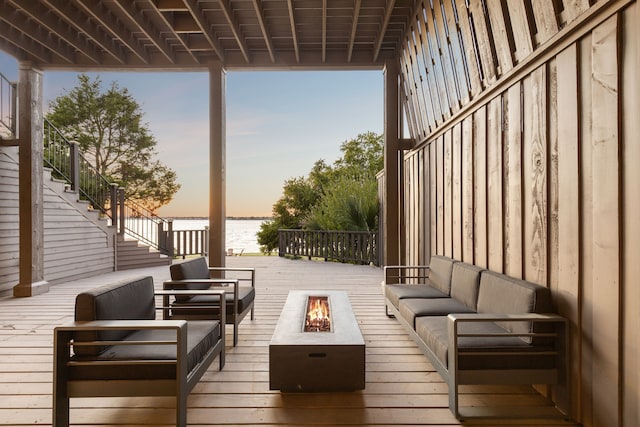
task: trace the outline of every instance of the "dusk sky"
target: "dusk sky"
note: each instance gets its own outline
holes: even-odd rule
[[[383,133],[383,71],[329,71],[227,72],[226,149],[227,163],[226,211],[228,216],[270,216],[273,203],[281,196],[283,184],[288,178],[306,175],[316,160],[323,159],[330,163],[340,157],[340,143],[368,131]],[[181,188],[170,204],[160,209],[160,215],[167,217],[192,216],[208,217],[208,157],[209,153],[208,94],[208,73],[184,73],[101,72],[88,74],[93,78],[98,73],[106,86],[115,80],[121,88],[126,87],[140,105],[149,128],[157,141],[158,160],[176,171]],[[67,92],[77,84],[77,72],[44,72],[45,111],[51,100]],[[0,51],[0,72],[13,81],[18,79],[17,63],[12,57]]]

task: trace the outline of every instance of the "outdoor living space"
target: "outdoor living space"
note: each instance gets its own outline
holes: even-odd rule
[[[397,320],[386,316],[380,286],[383,271],[378,267],[353,265],[265,256],[228,257],[228,266],[256,267],[255,320],[244,319],[239,330],[239,344],[232,348],[231,327],[227,327],[226,364],[222,372],[214,362],[188,397],[188,425],[193,426],[236,425],[277,425],[284,426],[321,425],[462,425],[448,409],[447,386]],[[348,392],[306,393],[284,393],[269,390],[269,343],[290,290],[346,291],[364,339],[366,348],[366,381],[364,390]],[[169,278],[169,267],[157,267],[116,272],[52,286],[50,292],[27,299],[8,296],[0,298],[0,426],[50,426],[52,413],[52,328],[73,321],[74,297],[83,290],[139,276],[152,275],[157,289]],[[92,398],[71,400],[71,424],[77,426],[149,426],[174,426],[174,399],[169,397],[146,397],[142,398]],[[512,386],[461,386],[462,401],[465,405],[525,407],[527,414],[550,404],[544,397],[530,387]],[[577,425],[558,419],[525,418],[514,420],[483,420],[465,421],[464,425]]]

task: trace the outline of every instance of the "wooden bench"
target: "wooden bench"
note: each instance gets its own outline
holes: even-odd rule
[[[564,414],[569,414],[570,401],[568,393],[568,351],[567,320],[552,312],[550,292],[548,288],[444,257],[433,256],[429,266],[387,266],[384,270],[383,290],[386,313],[397,318],[449,386],[449,408],[458,419],[484,415],[501,416],[499,412],[478,408],[459,408],[459,384],[556,384],[558,406]]]
[[[53,427],[65,427],[69,425],[69,401],[71,397],[152,396],[176,396],[176,426],[185,427],[187,423],[187,396],[218,355],[220,370],[225,365],[225,304],[219,304],[225,294],[225,290],[198,290],[154,292],[153,277],[144,277],[116,284],[104,286],[83,292],[75,298],[75,323],[54,328],[53,397]],[[165,296],[169,293],[188,296],[195,294],[218,298],[218,306],[222,307],[219,319],[206,321],[156,320],[156,311],[164,307],[156,307],[156,295]]]

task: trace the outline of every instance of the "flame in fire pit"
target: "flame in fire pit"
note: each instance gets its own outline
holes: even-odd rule
[[[331,322],[330,317],[328,297],[308,296],[306,316],[304,328],[304,332],[329,332],[331,329]]]

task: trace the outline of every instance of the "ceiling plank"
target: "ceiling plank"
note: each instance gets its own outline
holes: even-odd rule
[[[323,0],[322,5],[322,62],[324,63],[326,62],[327,28],[327,0]]]
[[[387,4],[384,17],[377,40],[375,44],[373,59],[374,62],[377,61],[382,45],[386,32],[393,10],[396,0],[390,0]]]
[[[33,2],[18,2],[14,0],[8,0],[15,7],[21,10],[32,19],[37,22],[47,31],[65,43],[71,46],[77,51],[85,56],[96,64],[101,63],[101,56],[95,47],[89,44],[87,39],[81,38],[79,33],[74,31],[62,22],[57,14],[51,12],[49,8],[43,6],[39,3]]]
[[[251,63],[248,53],[248,49],[244,40],[237,21],[234,17],[233,12],[230,5],[229,0],[219,0],[220,5],[222,9],[226,19],[240,49],[247,63]]]
[[[80,32],[84,33],[99,47],[121,64],[126,64],[126,58],[122,49],[118,48],[108,36],[104,32],[100,32],[97,26],[91,24],[90,20],[78,9],[71,6],[71,3],[66,0],[42,0],[47,6],[54,10],[70,25],[74,27]]]
[[[120,8],[139,28],[145,35],[168,60],[170,63],[175,64],[175,55],[172,49],[168,44],[166,40],[162,38],[159,31],[144,15],[143,11],[139,9],[135,3],[128,0],[114,0],[114,4],[120,7]]]
[[[164,23],[167,27],[171,33],[182,45],[186,51],[193,59],[195,63],[199,64],[200,62],[197,56],[191,50],[184,39],[176,32],[176,28],[173,22],[169,20],[167,15],[161,11],[153,0],[150,0],[149,3],[153,10]]]
[[[218,57],[219,61],[224,61],[224,53],[222,48],[220,45],[218,40],[212,32],[211,30],[211,26],[200,9],[196,1],[197,0],[184,0],[185,4],[189,10],[189,11],[195,20],[209,43]]]
[[[293,0],[287,0],[288,9],[289,13],[289,17],[291,28],[293,43],[294,50],[297,64],[300,62],[300,56],[299,47],[296,30],[296,24],[295,20],[293,4]]]
[[[265,19],[264,14],[262,7],[261,0],[252,0],[261,31],[263,35],[268,52],[272,62],[275,63],[275,58],[273,45],[271,37],[265,23]]]
[[[140,45],[134,37],[132,32],[127,29],[122,23],[118,21],[111,11],[104,6],[103,2],[99,0],[75,0],[76,7],[81,8],[90,16],[104,28],[109,30],[117,39],[145,64],[149,64],[150,60],[149,56],[145,49]]]
[[[32,57],[28,59],[35,59],[40,62],[47,63],[51,61],[51,55],[49,50],[45,49],[43,45],[26,36],[22,33],[8,25],[0,25],[0,37],[9,44],[19,51],[21,55],[26,54]],[[19,57],[20,60],[25,60],[26,58]],[[6,15],[2,14],[3,18]]]
[[[361,5],[361,0],[355,0],[354,5],[354,10],[352,28],[349,43],[347,57],[347,61],[351,63],[355,40],[357,32],[358,22],[360,13]]]
[[[59,56],[67,62],[73,64],[77,59],[75,53],[68,46],[62,47],[57,41],[52,39],[50,34],[44,34],[42,30],[35,20],[28,18],[14,9],[10,9],[6,2],[0,5],[0,16],[10,26],[19,29],[20,36],[8,34],[11,42],[24,49],[37,58],[43,59],[44,53],[47,49]],[[30,39],[40,44],[44,50],[38,48],[27,41],[22,39]],[[51,57],[47,58],[50,62]]]

